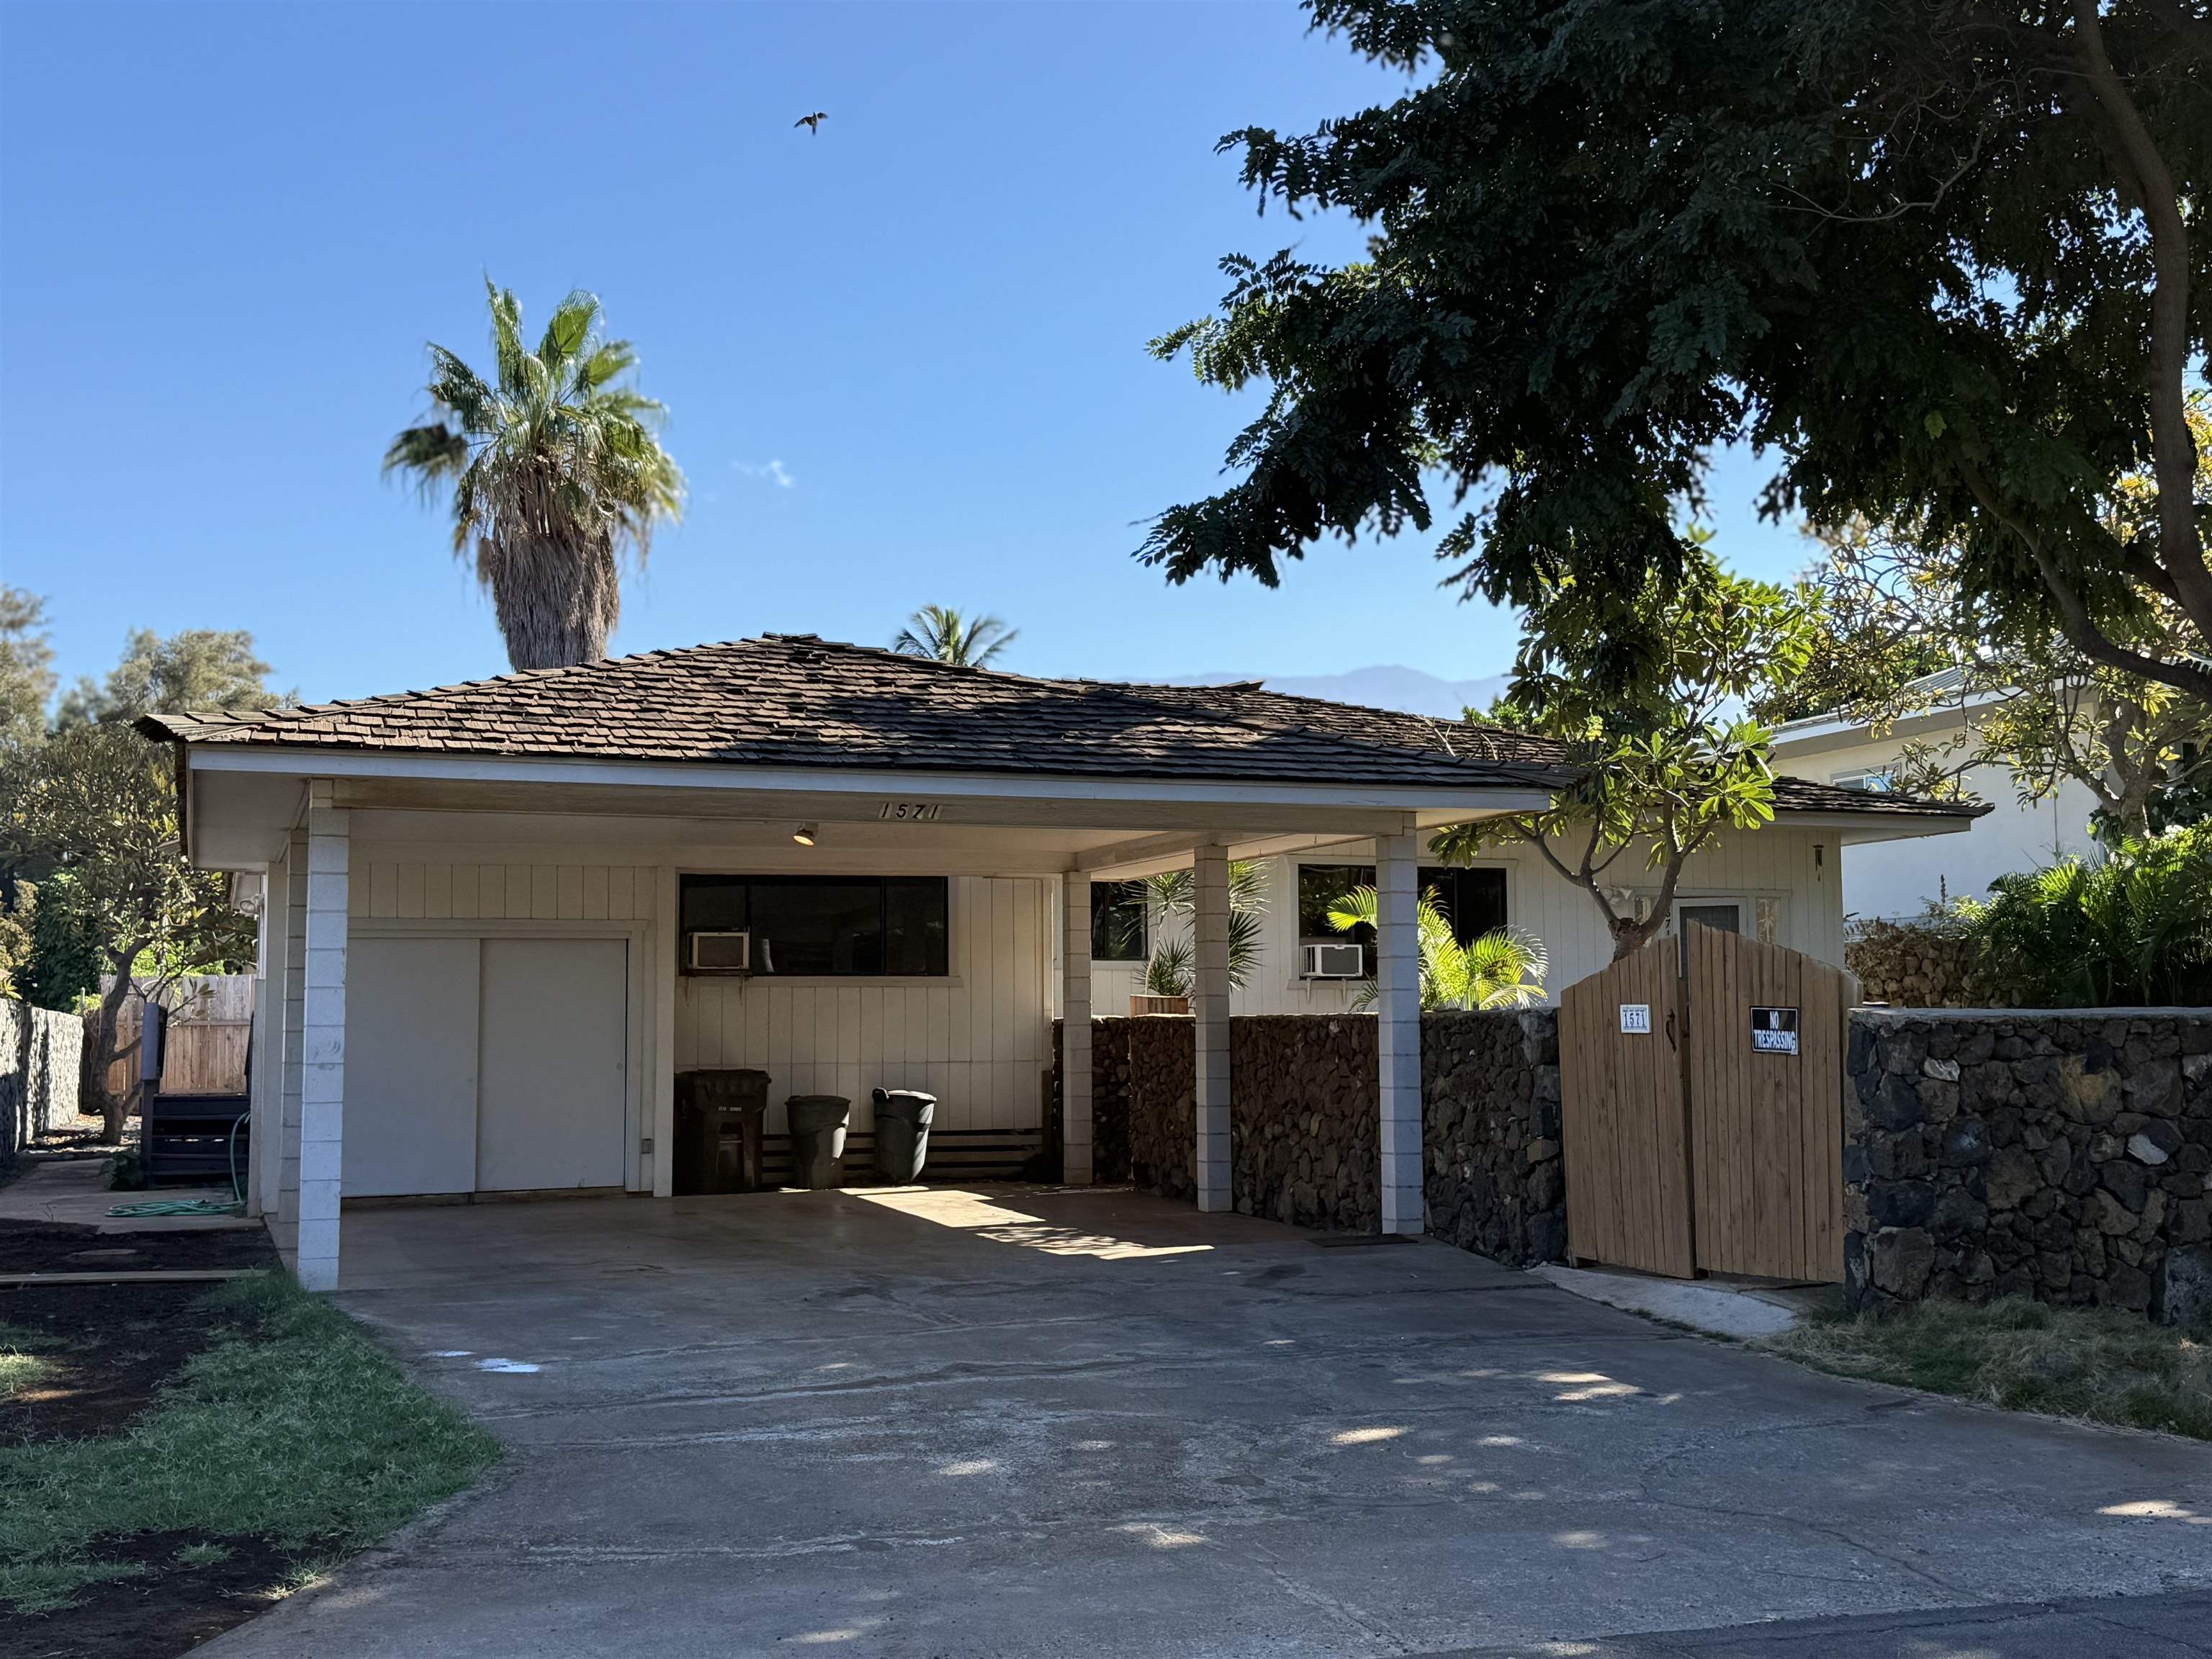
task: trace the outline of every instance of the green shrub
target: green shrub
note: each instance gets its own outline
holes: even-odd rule
[[[2197,1005],[2212,1003],[2212,823],[2124,843],[2099,864],[2070,858],[2046,869],[2004,876],[1991,884],[1991,898],[1967,910],[1983,975],[2025,1006],[2063,1006]]]

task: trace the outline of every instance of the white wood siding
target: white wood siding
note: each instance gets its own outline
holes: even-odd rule
[[[1744,922],[1752,928],[1758,900],[1768,899],[1776,909],[1775,942],[1839,965],[1843,956],[1844,879],[1834,833],[1770,827],[1751,833],[1729,833],[1685,866],[1679,898],[1740,896],[1754,907]],[[1559,875],[1532,849],[1507,847],[1486,855],[1476,862],[1507,870],[1509,924],[1542,939],[1551,957],[1547,999],[1554,1001],[1562,988],[1602,968],[1611,960],[1611,942],[1596,906],[1589,895]],[[1351,842],[1340,847],[1271,860],[1263,959],[1249,983],[1232,993],[1233,1014],[1328,1013],[1345,1012],[1358,992],[1357,984],[1298,979],[1297,865],[1372,864],[1372,844]],[[1125,1013],[1129,996],[1141,990],[1143,963],[1093,963],[1093,1008],[1099,1013]],[[1656,890],[1638,850],[1630,849],[1611,868],[1615,882],[1637,892]],[[1167,935],[1188,937],[1188,919],[1176,918],[1166,926]]]
[[[945,1129],[1032,1129],[1042,1123],[1042,1075],[1051,1063],[1050,962],[1056,932],[1049,882],[1041,878],[950,877],[950,975],[945,979],[836,980],[677,976],[672,1071],[702,1066],[751,1066],[771,1074],[770,1133],[782,1132],[787,1096],[831,1092],[854,1100],[855,1128],[869,1124],[868,1093],[874,1086],[920,1088],[940,1096],[936,1127]],[[374,920],[652,920],[659,870],[651,865],[405,860],[372,848],[350,896],[353,915]]]
[[[1033,1128],[1042,1123],[1042,1077],[1051,1061],[1051,884],[1041,878],[957,877],[951,879],[950,977],[943,981],[902,979],[883,981],[678,976],[674,1066],[741,1066],[770,1073],[769,1133],[784,1129],[783,1100],[797,1094],[833,1093],[854,1101],[855,1128],[869,1124],[869,1091],[876,1086],[924,1089],[940,1099],[933,1127],[944,1130]]]
[[[651,866],[540,863],[408,862],[372,857],[349,891],[350,915],[363,919],[623,921],[651,918],[655,872]]]

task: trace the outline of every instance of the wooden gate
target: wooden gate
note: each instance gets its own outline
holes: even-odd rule
[[[1563,991],[1559,1026],[1563,1145],[1570,1253],[1575,1257],[1680,1277],[1695,1273],[1682,1048],[1686,1022],[1676,943],[1663,938]]]
[[[1823,1283],[1841,1280],[1843,1267],[1841,1150],[1844,1033],[1857,982],[1843,970],[1782,948],[1692,924],[1686,944],[1665,937],[1564,992],[1560,1022],[1564,1146],[1571,1254],[1578,1258],[1686,1278],[1702,1271]]]

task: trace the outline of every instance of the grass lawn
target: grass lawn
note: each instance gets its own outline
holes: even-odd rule
[[[148,1407],[112,1432],[68,1439],[33,1439],[0,1448],[0,1604],[27,1615],[67,1607],[97,1583],[146,1572],[126,1544],[148,1534],[180,1539],[172,1559],[191,1566],[227,1560],[233,1541],[281,1551],[303,1576],[385,1535],[423,1508],[468,1486],[499,1457],[493,1438],[408,1382],[394,1361],[347,1317],[274,1271],[232,1279],[207,1295],[198,1310],[222,1322],[213,1342],[182,1364]],[[43,1351],[34,1332],[0,1327],[0,1401],[22,1398],[51,1383],[67,1357]]]
[[[2119,1310],[2052,1308],[2024,1297],[2009,1297],[1984,1306],[1929,1300],[1884,1319],[1838,1316],[1810,1321],[1768,1344],[1776,1352],[1827,1371],[2102,1424],[2212,1439],[2212,1342]]]

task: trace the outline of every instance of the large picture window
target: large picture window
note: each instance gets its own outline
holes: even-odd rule
[[[1094,881],[1091,887],[1091,956],[1094,962],[1142,962],[1148,957],[1146,889],[1141,881]]]
[[[681,927],[686,940],[696,931],[744,930],[751,933],[751,972],[779,976],[945,976],[949,971],[949,896],[946,878],[925,877],[684,875],[681,879]],[[687,942],[681,961],[692,959]]]
[[[1421,866],[1416,875],[1419,891],[1431,895],[1453,926],[1455,938],[1462,945],[1508,924],[1507,872],[1493,867]],[[1373,866],[1304,864],[1299,866],[1299,933],[1302,942],[1328,942],[1348,937],[1363,944],[1372,944],[1372,930],[1362,925],[1347,935],[1337,933],[1327,921],[1328,912],[1337,900],[1357,887],[1374,885],[1376,873]]]

